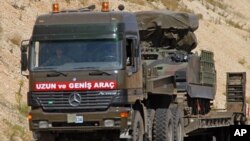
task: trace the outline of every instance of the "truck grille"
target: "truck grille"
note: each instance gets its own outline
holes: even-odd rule
[[[90,91],[92,92],[73,92],[75,93],[69,92],[61,92],[45,93],[47,92],[39,93],[35,93],[32,95],[32,99],[37,101],[42,107],[44,111],[54,111],[67,112],[86,111],[101,111],[106,110],[109,106],[112,100],[115,96],[116,95],[100,95],[100,92],[94,91]],[[76,94],[79,98],[80,96],[80,101],[78,101],[77,105],[71,105],[73,104],[69,102],[70,97],[73,97],[72,94]]]

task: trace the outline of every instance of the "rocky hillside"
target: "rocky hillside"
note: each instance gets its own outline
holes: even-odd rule
[[[250,51],[250,15],[249,11],[250,5],[250,0],[241,0],[240,2],[233,0],[116,0],[112,5],[112,9],[116,9],[117,5],[121,3],[125,5],[127,11],[134,11],[156,9],[166,9],[196,13],[200,18],[200,26],[196,33],[199,44],[196,50],[205,49],[214,51],[217,71],[218,75],[217,76],[218,82],[217,93],[215,103],[217,108],[224,108],[225,104],[225,74],[229,71],[243,71],[247,72],[248,83],[250,81]],[[29,108],[25,105],[27,88],[27,79],[20,74],[20,56],[19,47],[21,40],[30,38],[36,16],[50,12],[51,4],[51,0],[1,0],[0,3],[0,78],[0,124],[2,125],[0,128],[0,140],[3,141],[15,140],[16,141],[29,140],[30,136],[27,121],[25,115]],[[89,4],[99,4],[98,0],[60,0],[61,8],[64,9],[79,8]],[[248,84],[247,89],[248,96],[250,93],[250,85]]]

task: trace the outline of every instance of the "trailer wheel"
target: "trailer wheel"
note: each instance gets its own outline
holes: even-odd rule
[[[153,127],[153,140],[156,141],[173,141],[173,129],[172,114],[170,110],[168,109],[163,109],[161,108],[156,110],[154,122]]]
[[[181,111],[178,107],[173,108],[171,109],[173,116],[173,131],[174,141],[183,141],[184,139],[184,123],[183,118],[182,120],[183,115]]]
[[[133,126],[132,138],[133,140],[131,141],[143,141],[144,129],[144,125],[142,117],[139,111],[136,110],[135,112]]]
[[[36,141],[55,141],[55,136],[52,134],[48,132],[40,132],[38,138],[38,140]]]

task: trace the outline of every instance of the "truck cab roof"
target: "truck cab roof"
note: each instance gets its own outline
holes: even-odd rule
[[[135,14],[127,12],[118,12],[114,11],[108,12],[100,12],[89,11],[85,12],[68,12],[52,13],[44,15],[39,16],[36,21],[33,31],[32,40],[54,40],[77,39],[84,39],[90,35],[88,34],[96,34],[90,37],[92,38],[97,35],[112,34],[131,34],[137,36],[139,36],[138,30],[138,26]]]
[[[118,12],[114,11],[110,12],[95,12],[89,11],[91,12],[67,12],[53,13],[39,16],[36,21],[35,25],[46,25],[65,24],[78,24],[103,23],[126,23],[124,24],[132,23],[136,23],[136,19],[134,14],[133,13],[125,12]]]

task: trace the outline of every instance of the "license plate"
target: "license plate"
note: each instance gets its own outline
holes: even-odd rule
[[[78,116],[75,114],[67,114],[67,123],[83,123],[84,122],[83,117],[84,116]]]
[[[75,123],[83,123],[83,116],[76,116],[75,121]]]

